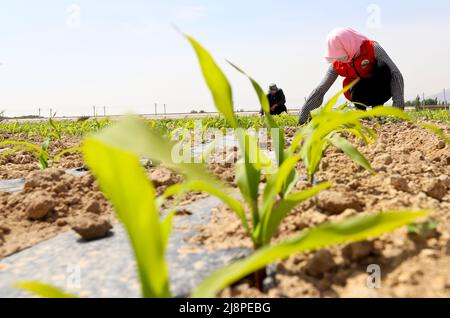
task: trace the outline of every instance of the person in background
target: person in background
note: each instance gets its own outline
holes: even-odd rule
[[[285,105],[286,103],[286,99],[283,90],[278,88],[276,84],[271,84],[267,96],[270,106],[270,114],[273,115],[279,115],[285,112],[287,113],[287,109]],[[263,110],[261,110],[261,114],[263,115],[264,114]]]
[[[345,97],[351,102],[354,102],[356,107],[361,110],[366,110],[366,106],[374,107],[384,105],[391,97],[393,100],[393,106],[404,109],[404,82],[403,77],[398,68],[378,42],[373,41],[349,27],[336,29],[328,35],[325,55],[325,59],[331,64],[325,77],[319,85],[312,93],[307,100],[299,115],[299,124],[303,125],[309,120],[311,111],[321,106],[323,102],[324,96],[339,76],[344,77],[344,87],[350,84],[355,80],[359,78],[359,82],[350,90],[345,93]]]

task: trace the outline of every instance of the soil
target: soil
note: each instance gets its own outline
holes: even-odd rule
[[[82,239],[87,240],[99,239],[108,235],[113,224],[117,222],[112,208],[99,189],[94,177],[90,174],[80,177],[71,175],[60,169],[53,168],[42,171],[37,169],[26,176],[24,190],[16,193],[0,193],[0,258],[10,255],[67,231],[73,230],[79,234]],[[179,182],[182,177],[164,168],[152,168],[148,173],[155,186],[157,194],[162,194],[171,185]],[[180,204],[180,214],[185,213],[181,207],[206,196],[205,194],[193,192],[187,194]],[[162,207],[170,207],[173,203],[173,199],[168,199]]]
[[[329,150],[321,165],[321,172],[316,176],[320,180],[333,182],[333,187],[298,207],[281,225],[274,241],[281,241],[296,235],[302,230],[322,223],[336,221],[364,212],[376,212],[392,210],[408,210],[427,209],[433,211],[430,218],[438,224],[435,230],[413,235],[402,229],[371,242],[365,242],[333,248],[315,253],[297,255],[277,264],[276,285],[263,294],[246,283],[224,290],[222,297],[450,297],[450,183],[450,147],[443,145],[439,138],[424,130],[407,123],[385,125],[377,129],[380,138],[377,143],[360,148],[372,164],[377,173],[373,174],[357,166],[338,150]],[[210,224],[201,228],[199,234],[191,238],[190,242],[203,244],[212,249],[235,247],[252,247],[251,241],[247,238],[238,218],[225,206],[214,210]],[[372,263],[381,267],[382,279],[380,290],[367,288],[368,267]],[[304,180],[296,184],[299,191],[309,186]],[[446,133],[450,133],[450,125],[440,125]]]
[[[380,137],[378,143],[358,146],[373,165],[376,174],[366,171],[351,161],[340,151],[329,148],[316,179],[333,182],[333,187],[299,206],[283,222],[274,240],[281,241],[296,235],[302,230],[325,222],[336,221],[365,212],[425,209],[433,211],[431,218],[438,227],[412,234],[403,229],[373,241],[332,248],[315,253],[297,255],[277,264],[276,284],[262,293],[245,283],[223,291],[222,296],[245,297],[450,297],[450,148],[436,136],[409,123],[392,123],[376,128]],[[18,193],[0,193],[0,258],[17,252],[65,231],[75,230],[86,240],[104,237],[116,221],[111,207],[99,190],[93,177],[89,174],[83,177],[74,177],[61,170],[84,165],[80,154],[69,154],[56,164],[56,168],[40,171],[35,159],[24,153],[15,153],[0,161],[0,179],[27,177],[25,189]],[[189,239],[190,242],[201,244],[211,249],[238,247],[252,247],[237,217],[225,206],[213,210],[211,222],[206,226],[199,227],[199,234]],[[182,176],[162,167],[148,167],[147,171],[160,195],[169,186],[182,180]],[[235,187],[234,163],[238,153],[236,148],[233,157],[211,161],[209,167],[220,179]],[[367,289],[367,267],[372,264],[380,265],[382,276],[381,289]],[[79,145],[77,138],[67,138],[58,146],[53,144],[52,153]],[[182,205],[206,196],[200,193],[190,193]],[[306,181],[299,181],[295,188],[300,191],[309,187]],[[196,211],[186,211],[181,207],[176,215],[190,215]],[[441,128],[450,136],[450,124],[440,124]],[[304,176],[304,171],[299,163],[298,172]],[[292,127],[288,133],[291,138],[295,131]],[[164,206],[169,207],[173,202],[169,200]]]
[[[63,232],[70,230],[73,222],[79,222],[79,219],[91,215],[90,219],[95,219],[101,217],[113,218],[112,208],[99,190],[92,175],[77,177],[67,174],[63,170],[51,168],[44,171],[33,171],[26,178],[25,187],[22,192],[14,193],[0,193],[0,224],[9,231],[3,238],[3,243],[0,243],[0,257],[10,255]]]

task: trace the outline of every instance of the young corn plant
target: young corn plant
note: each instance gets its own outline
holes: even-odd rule
[[[118,218],[124,226],[130,240],[136,261],[140,279],[142,296],[149,298],[162,298],[171,297],[169,273],[165,257],[174,213],[170,210],[165,218],[161,219],[161,206],[165,197],[157,198],[154,187],[139,162],[140,155],[146,154],[180,172],[184,173],[187,185],[197,182],[198,186],[221,197],[226,191],[223,185],[206,171],[204,165],[177,163],[173,161],[171,155],[175,144],[160,135],[158,131],[151,130],[146,123],[135,118],[130,118],[86,139],[82,147],[86,163],[98,181],[100,188],[113,205]],[[224,288],[278,260],[287,258],[292,254],[315,250],[337,244],[361,241],[381,235],[411,223],[417,219],[425,216],[426,212],[387,212],[380,214],[361,216],[339,223],[323,225],[303,232],[296,238],[273,246],[265,246],[246,259],[238,262],[218,271],[201,283],[192,295],[194,297],[213,297]],[[52,286],[38,282],[25,282],[17,284],[18,288],[28,291],[42,297],[57,298],[68,298],[77,297]],[[171,187],[166,194],[182,195],[186,189],[182,183]],[[231,205],[240,203],[225,194],[222,199]]]
[[[60,141],[62,137],[62,129],[60,125],[51,118],[50,117],[49,122],[50,126],[52,127],[52,131],[50,134],[50,136]]]
[[[15,152],[21,151],[25,151],[30,153],[39,161],[39,165],[42,171],[49,167],[49,160],[50,156],[48,151],[50,140],[46,139],[41,146],[38,146],[26,141],[12,141],[8,140],[0,142],[0,146],[11,146],[13,147],[6,151],[2,155],[3,158]]]
[[[336,103],[340,95],[350,89],[358,81],[355,81],[336,95],[325,105],[311,114],[312,117],[309,123],[301,128],[294,138],[290,148],[291,153],[299,152],[306,170],[308,179],[313,184],[315,180],[315,176],[318,171],[325,152],[331,146],[338,148],[352,160],[365,169],[373,171],[371,165],[361,152],[344,137],[343,134],[352,135],[360,139],[368,145],[378,138],[374,130],[363,124],[362,119],[373,118],[381,116],[390,116],[408,121],[410,118],[406,113],[399,109],[391,107],[377,107],[368,111],[354,110],[346,111],[347,103],[335,108]]]
[[[267,164],[267,160],[261,152],[254,137],[239,127],[233,109],[232,90],[228,81],[209,53],[192,37],[185,35],[195,51],[205,80],[212,94],[216,107],[226,119],[232,128],[236,129],[236,133],[243,158],[236,165],[236,178],[238,187],[246,204],[228,204],[231,209],[239,216],[248,235],[252,239],[255,251],[270,245],[272,239],[284,219],[294,208],[307,199],[311,198],[319,192],[330,187],[331,183],[323,183],[302,192],[295,192],[294,187],[299,178],[295,167],[300,160],[310,159],[305,154],[313,153],[318,156],[311,158],[319,162],[327,142],[337,145],[358,162],[370,168],[369,164],[356,148],[352,146],[344,139],[338,136],[338,132],[344,132],[344,128],[359,135],[368,136],[361,132],[366,132],[371,136],[375,136],[374,132],[368,128],[362,126],[359,120],[352,121],[341,117],[335,118],[331,116],[315,116],[316,120],[300,135],[305,137],[305,142],[300,153],[296,153],[297,148],[285,149],[285,133],[270,114],[270,108],[268,99],[258,83],[238,67],[229,62],[234,68],[249,79],[257,95],[266,119],[266,127],[272,131],[272,147],[276,154],[277,162]],[[375,110],[370,114],[358,114],[359,118],[384,115],[404,115],[394,110],[381,108]],[[254,282],[256,286],[261,289],[266,269],[255,272]],[[268,166],[272,167],[270,174],[265,175],[267,182],[262,186],[260,180]],[[324,107],[327,113],[331,111],[339,95]],[[246,221],[245,206],[249,207],[251,218],[251,222]],[[202,190],[192,185],[189,190]],[[329,127],[324,127],[330,122],[336,122]]]
[[[269,161],[261,151],[256,138],[238,125],[238,121],[233,110],[232,90],[228,81],[209,53],[192,37],[186,36],[196,52],[205,80],[212,94],[216,107],[223,115],[231,127],[235,129],[236,134],[243,157],[236,165],[236,181],[245,204],[232,201],[233,205],[227,204],[239,217],[248,235],[252,239],[255,251],[269,244],[284,219],[296,206],[315,195],[319,192],[331,186],[331,183],[324,183],[313,188],[302,192],[293,191],[298,178],[295,168],[301,157],[296,154],[285,152],[285,139],[284,130],[280,128],[270,114],[270,107],[266,96],[261,88],[252,78],[248,77],[256,92],[266,117],[266,124],[272,134],[272,146],[275,151],[277,159],[275,164]],[[265,277],[265,269],[255,273],[254,281],[256,286],[262,290],[262,282]],[[202,190],[196,184],[184,185],[190,190]],[[249,223],[245,211],[248,205],[251,217]],[[264,174],[267,181],[263,186],[261,183],[261,178]],[[247,75],[236,66],[230,63],[235,69],[245,75]],[[260,191],[262,185],[264,190]]]
[[[32,154],[38,161],[41,171],[49,168],[51,162],[55,162],[65,154],[73,152],[77,152],[82,149],[78,147],[70,148],[64,150],[52,157],[49,151],[50,139],[47,137],[40,147],[32,143],[24,141],[18,141],[8,140],[0,142],[0,146],[13,146],[2,154],[2,157],[5,157],[15,152],[21,151],[25,151]]]
[[[445,142],[449,145],[450,145],[450,137],[446,135],[444,131],[435,125],[430,124],[426,123],[427,124],[420,124],[419,126],[432,132],[439,137]]]

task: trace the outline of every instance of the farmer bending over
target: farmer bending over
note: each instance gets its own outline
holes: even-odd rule
[[[383,48],[376,42],[371,40],[365,36],[350,28],[340,28],[333,31],[328,35],[325,55],[325,59],[331,64],[324,79],[316,89],[312,92],[301,111],[299,117],[299,124],[302,125],[308,121],[311,111],[322,105],[324,96],[339,76],[345,77],[344,87],[348,85],[360,77],[360,81],[349,91],[344,94],[349,101],[361,104],[354,104],[359,110],[367,110],[363,105],[375,107],[383,105],[392,97],[394,107],[404,109],[404,83],[402,74]]]
[[[279,115],[285,112],[287,113],[287,109],[285,105],[286,103],[286,99],[283,90],[278,88],[276,84],[271,84],[267,96],[270,106],[270,114],[273,115]],[[261,110],[261,114],[263,115],[265,111]]]

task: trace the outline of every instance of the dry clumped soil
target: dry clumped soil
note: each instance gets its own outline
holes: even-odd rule
[[[40,242],[51,238],[58,234],[72,230],[79,234],[80,238],[88,241],[102,238],[109,235],[113,226],[117,221],[110,203],[106,200],[100,190],[94,177],[90,174],[81,177],[68,174],[62,169],[51,168],[43,171],[39,170],[32,171],[26,176],[24,190],[16,193],[0,193],[0,258],[13,254]],[[158,194],[162,194],[168,187],[182,180],[182,177],[165,168],[150,168],[148,174],[154,185]],[[180,204],[182,206],[190,203],[206,195],[194,192],[188,194]],[[171,200],[167,200],[163,207],[171,206]],[[179,215],[183,212],[181,207]]]
[[[86,175],[82,177],[78,177],[66,174],[64,170],[51,168],[44,171],[33,171],[26,178],[24,190],[16,193],[0,193],[0,223],[7,231],[7,235],[3,235],[3,241],[0,245],[0,257],[10,255],[72,228],[79,232],[83,238],[89,239],[105,236],[111,227],[112,217],[112,208],[99,190],[92,175]]]

